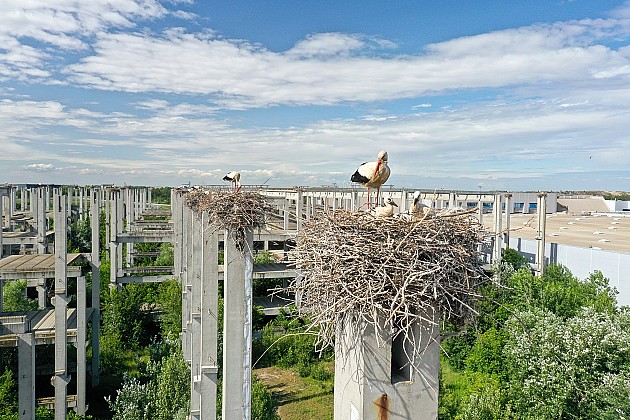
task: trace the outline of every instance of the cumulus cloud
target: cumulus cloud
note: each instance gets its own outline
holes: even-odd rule
[[[346,102],[388,100],[415,97],[459,89],[493,88],[552,82],[583,82],[605,77],[624,77],[630,64],[630,55],[622,49],[617,51],[599,43],[600,39],[628,35],[630,31],[630,21],[617,19],[536,25],[461,38],[429,45],[422,54],[380,57],[369,53],[376,42],[362,35],[332,33],[310,35],[285,52],[273,52],[261,46],[238,40],[223,39],[211,33],[187,33],[182,30],[169,31],[157,36],[145,33],[126,33],[102,34],[94,45],[95,53],[66,68],[69,78],[74,83],[99,89],[138,92],[147,91],[206,95],[221,107],[240,109],[278,104],[301,105],[328,105]]]
[[[0,14],[2,21],[0,28],[0,80],[16,79],[20,80],[49,79],[52,75],[44,66],[55,53],[54,50],[85,50],[88,46],[86,38],[112,27],[133,27],[135,20],[163,17],[168,11],[156,0],[124,0],[84,1],[60,0],[52,2],[45,0],[3,0],[0,4]],[[42,43],[53,50],[44,54],[44,49],[37,49],[29,44],[33,42]]]
[[[35,163],[37,164],[32,164],[25,166],[25,169],[40,172],[44,172],[51,171],[56,169],[53,164]]]

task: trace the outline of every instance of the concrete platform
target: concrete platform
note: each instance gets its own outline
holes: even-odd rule
[[[36,255],[18,255],[10,256],[0,259],[0,280],[27,279],[55,278],[55,254],[38,254]],[[68,263],[67,277],[79,277],[81,274],[81,267],[69,265],[75,262],[87,261],[87,257],[80,253],[67,254],[67,265]]]
[[[570,245],[579,247],[599,249],[616,252],[630,254],[630,217],[623,215],[611,213],[607,214],[598,214],[586,216],[578,216],[561,213],[547,214],[546,225],[546,242]],[[537,233],[537,223],[536,216],[531,214],[511,214],[510,237],[534,240]],[[494,231],[492,216],[484,217],[484,224],[489,231]],[[505,214],[502,225],[505,229]]]

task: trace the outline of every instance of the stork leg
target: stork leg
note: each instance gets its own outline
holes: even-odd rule
[[[367,209],[369,210],[371,209],[370,194],[370,187],[367,187]]]

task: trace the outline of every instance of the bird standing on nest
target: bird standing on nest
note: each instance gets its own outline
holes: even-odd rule
[[[390,198],[388,198],[385,205],[375,208],[374,213],[375,217],[391,217],[394,213],[394,207],[398,207],[396,203]]]
[[[351,176],[351,181],[359,183],[367,187],[368,195],[368,207],[371,207],[370,196],[370,188],[377,188],[376,204],[379,202],[380,188],[388,179],[391,171],[387,164],[388,160],[388,155],[386,151],[379,151],[376,162],[366,162],[360,165],[356,172]]]
[[[240,179],[240,173],[236,171],[232,171],[223,177],[223,181],[227,181],[232,183],[232,187],[233,191],[238,192],[239,192],[241,188]]]

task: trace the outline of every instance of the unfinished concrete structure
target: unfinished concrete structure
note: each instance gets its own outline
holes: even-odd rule
[[[35,385],[36,360],[35,351],[37,345],[54,344],[54,368],[49,372],[54,390],[54,398],[44,398],[40,403],[55,409],[55,419],[65,419],[68,407],[73,407],[78,414],[84,415],[87,409],[86,396],[87,374],[92,371],[92,385],[98,383],[99,350],[98,339],[99,308],[100,304],[98,288],[98,240],[92,242],[96,244],[91,263],[89,256],[81,254],[67,254],[67,224],[70,214],[68,197],[57,188],[53,191],[55,230],[55,254],[13,255],[0,260],[0,288],[5,281],[25,279],[28,287],[36,287],[38,294],[38,303],[40,310],[23,313],[0,314],[0,345],[5,346],[18,346],[18,372],[20,376],[18,395],[20,419],[33,419],[35,415],[36,390]],[[86,267],[90,267],[97,285],[92,288],[91,308],[87,306]],[[91,342],[93,358],[88,370],[86,356],[88,322],[92,321],[93,333]],[[72,368],[76,372],[73,379],[68,362],[67,343],[72,343],[76,349],[76,366]],[[75,307],[68,307],[71,300],[68,288],[68,278],[76,284]],[[92,231],[98,235],[98,206],[94,206]],[[67,387],[72,379],[77,394],[68,396]],[[38,201],[45,201],[45,192],[38,194]],[[49,293],[53,293],[49,303],[48,298]],[[85,263],[81,267],[75,263]],[[42,187],[37,192],[45,191]]]

